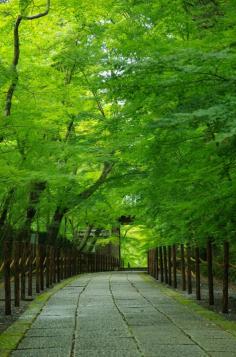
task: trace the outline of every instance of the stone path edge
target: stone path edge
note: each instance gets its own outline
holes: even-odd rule
[[[49,290],[43,292],[34,299],[29,305],[22,315],[12,324],[4,331],[0,335],[0,357],[6,357],[10,356],[11,352],[16,349],[16,348],[34,321],[40,313],[47,302],[52,296],[60,290],[80,277],[82,275],[77,275],[67,279],[62,282],[57,284]]]
[[[158,289],[165,295],[174,299],[181,304],[185,306],[195,313],[212,322],[219,327],[224,330],[236,337],[236,322],[227,320],[225,317],[200,305],[192,300],[189,299],[184,296],[178,291],[170,287],[163,285],[149,275],[142,273],[139,274],[142,275],[143,280],[147,281],[153,285],[158,286]]]

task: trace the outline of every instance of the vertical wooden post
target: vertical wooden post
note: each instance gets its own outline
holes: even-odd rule
[[[197,300],[201,300],[201,293],[200,276],[200,257],[199,248],[197,245],[195,248],[195,264],[196,280],[196,298]]]
[[[106,271],[109,269],[107,268],[108,264],[107,266],[108,259],[107,255],[104,256],[105,266],[105,271]]]
[[[19,243],[18,241],[14,241],[13,243],[14,249],[14,296],[15,306],[18,307],[20,306],[20,281],[19,262]]]
[[[61,275],[62,281],[65,277],[65,252],[64,248],[61,248]]]
[[[212,252],[212,244],[210,238],[207,243],[207,252],[208,278],[208,282],[209,300],[209,305],[214,305],[214,286],[213,273],[213,269]]]
[[[160,279],[163,284],[164,281],[164,276],[163,261],[163,252],[162,247],[159,247],[160,264]]]
[[[185,259],[185,251],[184,244],[181,244],[180,248],[181,258],[181,268],[182,284],[182,290],[185,291],[186,289],[186,276]]]
[[[72,249],[70,246],[69,250],[68,254],[69,252],[69,258],[68,256],[69,260],[69,277],[73,276],[72,275],[72,264],[73,266],[72,262],[73,256]]]
[[[49,288],[50,286],[50,248],[47,244],[45,247],[45,257],[46,273],[46,288]]]
[[[100,252],[99,259],[100,263],[99,264],[99,271],[102,272],[103,270],[103,256]]]
[[[101,270],[103,273],[104,269],[104,256],[102,253],[101,258]]]
[[[28,243],[28,296],[32,296],[33,290],[32,284],[33,276],[33,269],[32,265],[33,261],[33,251],[31,243]]]
[[[4,280],[5,300],[5,314],[7,315],[11,315],[11,267],[10,269],[11,261],[11,245],[10,241],[6,241],[8,240],[4,241]]]
[[[97,270],[97,255],[98,254],[94,253],[94,272],[98,271]],[[114,261],[113,260],[113,262],[114,262]],[[114,270],[114,269],[113,268],[113,270]]]
[[[79,272],[83,273],[84,271],[84,257],[83,253],[80,253],[80,269],[81,271]]]
[[[69,278],[70,274],[70,259],[69,248],[66,248],[66,278]]]
[[[105,271],[105,257],[106,256],[102,255],[102,271]]]
[[[73,253],[74,261],[74,275],[77,275],[78,274],[77,267],[78,267],[77,262],[77,251],[75,247],[74,249],[74,255]]]
[[[53,285],[54,281],[55,271],[55,262],[54,251],[54,247],[52,244],[50,247],[50,285]]]
[[[64,261],[65,273],[64,277],[67,278],[68,278],[68,249],[66,248],[64,248]]]
[[[158,281],[159,279],[159,259],[158,248],[155,248],[155,257],[156,255],[155,260],[155,277]]]
[[[96,252],[95,254],[95,272],[99,271],[98,270],[98,256]]]
[[[189,244],[187,246],[187,286],[188,294],[192,294],[192,279],[191,262],[191,248]]]
[[[177,286],[177,271],[176,256],[176,246],[175,243],[172,247],[173,264],[173,286],[176,290]]]
[[[57,281],[57,268],[56,270],[57,264],[57,247],[54,245],[52,248],[52,267],[53,277],[53,281],[51,282],[56,283]]]
[[[149,250],[149,274],[152,275],[152,250]]]
[[[153,278],[155,275],[155,253],[153,248],[151,251],[151,274]]]
[[[21,242],[20,245],[21,263],[20,267],[21,271],[21,300],[25,300],[26,296],[26,261],[26,244],[23,242]]]
[[[171,246],[168,246],[168,284],[171,285],[172,285],[172,262],[171,259],[172,261],[171,257],[172,258],[171,254],[172,256],[171,251]]]
[[[50,287],[53,283],[53,268],[54,264],[53,259],[53,246],[50,245],[49,248],[49,279]]]
[[[71,247],[69,252],[70,256],[70,277],[73,276],[73,248]]]
[[[64,250],[65,254],[64,258],[65,270],[65,278],[68,278],[69,274],[68,271],[69,273],[69,259],[68,252],[68,248],[65,247]]]
[[[40,248],[38,243],[37,242],[36,249],[36,293],[40,293]]]
[[[110,271],[110,263],[109,265],[110,259],[110,255],[108,255],[108,271]]]
[[[148,248],[147,255],[147,271],[149,275],[150,273],[150,251]]]
[[[82,270],[82,260],[80,252],[78,252],[78,265],[79,263],[78,269],[78,273],[81,274]]]
[[[223,277],[223,295],[222,308],[222,312],[224,313],[228,313],[228,308],[229,298],[228,294],[229,276],[229,243],[228,241],[224,241],[224,258]]]
[[[61,256],[60,247],[58,247],[57,250],[56,255],[57,253],[57,282],[60,282],[61,280]]]
[[[45,254],[45,250],[43,245],[41,245],[39,246],[40,258],[40,290],[44,290],[44,264]]]
[[[167,263],[167,251],[166,246],[163,246],[163,252],[164,268],[164,279],[166,284],[168,284],[168,278]]]

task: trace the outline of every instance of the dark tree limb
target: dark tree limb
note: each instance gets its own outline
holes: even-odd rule
[[[47,0],[47,6],[45,11],[41,13],[35,14],[37,15],[27,16],[19,15],[16,20],[14,27],[14,51],[12,65],[13,77],[7,92],[5,104],[5,116],[7,117],[11,115],[12,100],[18,81],[18,74],[17,67],[19,62],[20,54],[20,41],[19,30],[22,20],[32,20],[40,18],[47,15],[49,13],[50,7],[50,0]]]

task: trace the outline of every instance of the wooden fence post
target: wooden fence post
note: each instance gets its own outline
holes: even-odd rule
[[[177,271],[176,256],[176,246],[175,243],[172,247],[173,264],[173,286],[176,290],[177,286]]]
[[[14,253],[14,296],[15,306],[18,307],[20,306],[20,281],[19,262],[19,242],[17,241],[13,241]]]
[[[208,281],[209,299],[209,305],[214,305],[214,286],[213,273],[213,269],[212,252],[212,244],[210,238],[207,243],[207,257],[208,275]]]
[[[72,275],[73,267],[73,250],[71,246],[69,249],[69,277],[73,276]]]
[[[68,258],[68,249],[67,247],[63,247],[64,261],[64,279],[67,279],[68,277],[68,261],[69,263]]]
[[[100,252],[99,254],[99,272],[102,272],[103,270],[103,256]]]
[[[104,269],[104,256],[102,253],[100,257],[101,257],[101,270],[103,273]]]
[[[40,247],[38,243],[36,245],[36,293],[40,293]]]
[[[196,281],[196,298],[197,300],[201,300],[201,293],[200,276],[200,257],[199,248],[197,245],[195,248],[195,265]]]
[[[163,254],[162,254],[163,252],[162,247],[159,247],[160,264],[160,279],[163,284],[164,280],[164,276],[163,265]]]
[[[191,248],[189,244],[187,246],[187,282],[188,294],[192,294],[192,277],[191,273],[192,275],[191,266]]]
[[[167,263],[167,251],[166,246],[163,246],[163,256],[164,260],[163,258],[164,262],[164,279],[166,284],[168,284],[168,278]]]
[[[65,251],[63,247],[61,249],[61,272],[62,280],[65,279],[66,275],[66,266]]]
[[[21,242],[20,245],[21,265],[20,263],[21,275],[21,300],[25,300],[26,296],[26,246],[25,242]]]
[[[11,315],[11,266],[10,268],[11,262],[11,242],[6,240],[4,242],[4,280],[5,300],[5,314],[7,315]]]
[[[79,258],[79,274],[83,273],[82,272],[82,256],[80,252],[77,254],[79,255],[78,260]]]
[[[155,248],[155,257],[156,255],[155,260],[155,277],[157,281],[159,278],[159,259],[158,248]]]
[[[171,250],[171,246],[168,246],[168,283],[171,287],[172,283],[172,259],[170,258],[172,258],[171,254],[172,256],[171,252],[172,254]]]
[[[155,277],[155,261],[156,257],[155,254],[155,250],[153,247],[152,252],[152,277]]]
[[[186,276],[185,259],[185,249],[184,244],[181,244],[180,248],[181,258],[181,268],[182,284],[182,290],[185,291],[186,291]]]
[[[46,245],[45,248],[45,258],[46,274],[46,288],[49,288],[50,284],[50,246]]]
[[[57,264],[57,248],[58,247],[54,246],[52,248],[52,270],[53,276],[52,283],[56,283],[57,281],[57,268],[56,270]]]
[[[228,241],[224,241],[224,259],[223,284],[223,295],[222,308],[222,312],[224,313],[228,313],[228,308],[229,298],[228,294],[229,276],[229,243]]]
[[[49,245],[49,280],[50,286],[52,286],[54,281],[54,259],[53,248],[55,248],[51,245],[50,247]]]
[[[153,269],[152,264],[152,250],[149,250],[149,273],[152,277],[152,267]]]
[[[57,282],[59,283],[61,280],[61,254],[60,247],[58,247],[56,252],[57,256]]]
[[[33,248],[31,244],[32,243],[28,243],[28,296],[32,296],[33,291],[33,266],[32,268],[33,260]]]
[[[44,264],[45,254],[45,250],[43,245],[41,245],[39,246],[40,258],[40,290],[44,290]]]

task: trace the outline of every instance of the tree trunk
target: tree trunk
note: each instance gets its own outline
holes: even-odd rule
[[[21,230],[20,228],[18,239],[20,240],[29,241],[30,239],[31,229],[31,225],[36,215],[37,211],[37,204],[39,203],[40,197],[42,193],[46,188],[46,184],[48,184],[44,181],[38,181],[32,183],[31,188],[29,194],[29,200],[26,212],[26,216],[24,224],[23,224]]]
[[[62,221],[65,214],[68,210],[67,208],[61,208],[59,205],[56,209],[47,232],[47,243],[49,244],[53,244],[57,238],[60,230],[60,226]]]
[[[79,250],[80,252],[84,251],[85,248],[89,239],[91,232],[93,226],[92,225],[88,225],[83,238],[81,244],[79,246]]]

